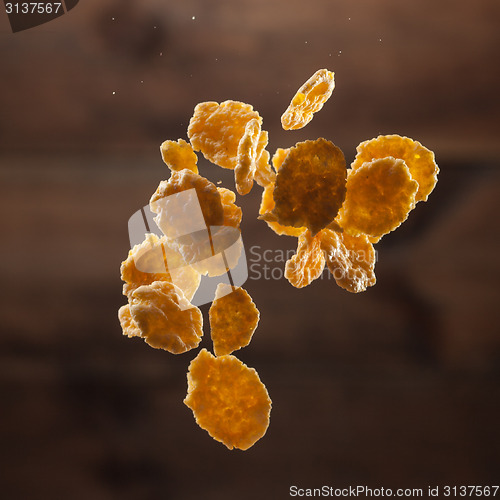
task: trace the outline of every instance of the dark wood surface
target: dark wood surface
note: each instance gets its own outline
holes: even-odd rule
[[[289,498],[289,487],[354,486],[397,488],[498,483],[500,466],[500,313],[500,275],[499,66],[498,1],[444,2],[358,1],[272,2],[254,1],[130,2],[99,3],[88,0],[52,24],[12,36],[0,15],[2,76],[0,83],[0,277],[0,496],[8,500],[209,499]],[[350,162],[358,142],[381,133],[399,132],[416,138],[435,151],[441,170],[439,184],[427,203],[420,203],[405,224],[378,244],[377,285],[361,295],[348,294],[325,277],[303,290],[296,290],[285,280],[253,279],[262,268],[256,263],[245,286],[262,313],[252,343],[237,355],[258,371],[274,403],[267,435],[248,452],[228,451],[197,426],[190,410],[184,406],[187,367],[195,352],[173,356],[121,335],[116,312],[124,302],[118,268],[128,251],[127,220],[145,203],[167,173],[157,150],[163,139],[183,137],[195,103],[232,98],[250,102],[260,111],[271,138],[270,150],[321,135],[341,146]],[[320,66],[336,71],[337,87],[331,100],[304,131],[286,133],[279,129],[279,118],[296,88]],[[296,239],[277,236],[256,218],[261,190],[257,185],[249,196],[237,198],[244,211],[242,232],[249,259],[259,248],[280,252],[294,248]],[[202,174],[233,188],[232,173],[200,162]],[[201,346],[210,349],[207,306],[203,306],[206,334]]]

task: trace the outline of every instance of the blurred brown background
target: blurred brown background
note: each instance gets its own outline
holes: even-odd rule
[[[219,499],[288,498],[290,485],[309,487],[361,485],[385,488],[498,484],[500,464],[500,289],[500,172],[499,168],[500,4],[497,0],[455,1],[401,0],[252,0],[128,0],[112,1],[82,0],[75,9],[55,21],[25,32],[11,34],[6,15],[0,12],[0,201],[1,205],[0,448],[0,490],[4,499]],[[420,203],[405,224],[378,244],[377,285],[361,295],[350,295],[325,278],[297,291],[284,280],[249,279],[245,286],[262,312],[252,344],[236,354],[248,365],[257,368],[274,402],[268,434],[247,452],[229,451],[196,426],[190,410],[182,404],[186,389],[185,373],[194,351],[175,357],[121,336],[116,309],[124,303],[118,266],[128,253],[127,220],[145,203],[167,172],[157,150],[163,139],[184,137],[193,108],[198,101],[227,99],[249,101],[261,114],[270,133],[270,151],[321,135],[341,146],[350,162],[359,142],[382,133],[409,135],[435,151],[441,170],[439,183],[427,204]],[[337,85],[331,100],[305,129],[293,133],[281,131],[279,119],[296,89],[315,70],[325,67],[335,72]],[[237,199],[244,210],[243,235],[246,248],[291,249],[297,240],[275,235],[256,218],[261,189],[256,185],[249,196]],[[203,175],[233,188],[232,173],[200,162]],[[207,327],[202,347],[212,348]],[[261,265],[253,261],[252,279]]]

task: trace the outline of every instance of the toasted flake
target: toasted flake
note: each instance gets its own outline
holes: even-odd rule
[[[365,234],[375,238],[382,236],[397,228],[406,218],[415,205],[415,195],[418,189],[418,183],[412,179],[408,168],[403,160],[390,157],[371,161],[366,163],[354,170],[350,170],[347,181],[347,194],[340,216],[340,225],[349,233],[353,235]]]
[[[273,197],[275,205],[272,213],[281,225],[296,227],[307,227],[311,232],[313,236],[335,219],[344,200],[346,189],[346,169],[344,156],[341,150],[329,141],[320,138],[315,141],[308,141],[297,143],[295,147],[291,148],[278,171]]]
[[[261,125],[262,120],[257,111],[254,111],[252,106],[241,102],[228,100],[219,104],[215,102],[203,102],[196,106],[188,128],[188,136],[195,151],[201,151],[205,158],[215,164],[224,168],[234,169],[237,165],[238,149],[240,141],[244,134],[247,123],[253,119],[257,119]]]
[[[334,73],[325,69],[320,69],[313,74],[298,90],[287,109],[281,118],[282,127],[286,130],[292,130],[301,129],[311,121],[315,113],[322,109],[325,102],[330,98],[335,86]]]
[[[170,140],[165,141],[160,145],[160,150],[163,160],[170,170],[175,171],[179,171],[185,169],[189,170],[198,175],[197,156],[193,150],[191,145],[183,139],[179,139],[177,142]]]
[[[353,293],[358,293],[364,291],[369,287],[374,285],[376,281],[374,270],[376,259],[375,251],[367,236],[363,234],[358,236],[351,236],[345,232],[340,233],[327,229],[318,234],[321,243],[321,247],[324,252],[328,268],[339,286]]]
[[[211,333],[215,355],[218,356],[229,354],[249,344],[259,321],[259,312],[248,293],[243,289],[239,287],[232,287],[221,282],[217,287],[215,299],[210,307],[209,314]]]
[[[131,316],[140,332],[140,336],[152,347],[166,350],[174,354],[180,354],[198,346],[203,334],[203,318],[200,310],[188,302],[180,290],[174,285],[165,281],[161,281],[139,287],[130,295],[130,310]]]
[[[229,449],[237,448],[242,450],[246,450],[255,444],[265,433],[269,425],[271,402],[267,390],[254,369],[248,367],[235,357],[231,355],[215,357],[203,348],[198,355],[190,364],[188,375],[188,391],[184,403],[192,410],[197,423],[200,427],[208,432],[211,437],[222,443]]]
[[[161,181],[150,201],[150,209],[158,215],[155,219],[156,223],[167,237],[174,238],[185,233],[185,229],[191,226],[200,208],[204,221],[198,221],[198,229],[202,226],[218,226],[223,224],[224,214],[220,194],[216,186],[205,178],[186,169],[178,172],[174,171],[168,181]],[[196,196],[181,197],[176,195],[193,189]]]
[[[362,166],[364,162],[369,162],[375,159],[390,157],[403,160],[407,166],[413,179],[418,182],[418,190],[415,197],[415,201],[426,201],[429,195],[436,186],[439,169],[435,161],[435,157],[433,152],[426,148],[419,142],[409,138],[396,135],[386,135],[362,142],[357,146],[357,155],[352,165],[352,169],[356,169]]]
[[[165,237],[160,238],[154,234],[150,233],[145,235],[145,239],[140,245],[136,245],[131,249],[127,258],[121,265],[121,277],[124,282],[123,291],[124,295],[128,296],[139,286],[150,284],[156,281],[168,281],[173,283],[181,289],[187,300],[191,300],[199,286],[201,278],[200,273],[186,263],[181,254],[173,247],[171,242]]]
[[[319,237],[320,233],[314,237],[307,231],[299,236],[297,252],[293,257],[286,262],[285,271],[285,276],[292,285],[297,288],[301,288],[307,286],[316,279],[319,278],[325,267],[325,257],[321,246],[321,242]]]

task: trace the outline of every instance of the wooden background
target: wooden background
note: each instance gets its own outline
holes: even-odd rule
[[[265,0],[113,1],[82,0],[74,10],[52,23],[14,35],[0,13],[0,257],[0,490],[4,499],[103,500],[288,498],[290,484],[308,487],[362,485],[386,488],[498,483],[500,464],[500,314],[500,245],[499,94],[500,4],[495,0],[460,1],[338,0]],[[268,434],[248,452],[230,452],[197,427],[189,409],[182,404],[186,389],[186,369],[195,352],[175,357],[122,337],[116,315],[123,302],[118,266],[128,253],[127,220],[145,203],[167,173],[157,150],[163,139],[183,137],[196,102],[227,99],[249,101],[261,114],[270,136],[270,150],[323,136],[337,144],[351,162],[357,143],[382,133],[398,133],[415,138],[434,151],[441,169],[439,184],[427,204],[419,204],[405,225],[378,244],[377,285],[361,295],[350,295],[325,278],[302,290],[293,289],[286,280],[258,280],[252,271],[246,287],[262,313],[252,344],[236,354],[259,372],[274,402]],[[279,119],[296,89],[316,68],[335,70],[337,86],[331,99],[305,130],[282,132]],[[256,219],[261,189],[256,185],[249,196],[237,198],[244,211],[242,228],[245,247],[279,250],[294,248],[296,239],[277,236]],[[233,188],[232,173],[200,161],[203,175]],[[207,325],[202,346],[210,349],[207,306],[202,307]]]

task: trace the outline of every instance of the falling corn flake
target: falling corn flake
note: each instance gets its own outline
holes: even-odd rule
[[[271,402],[267,390],[254,369],[249,368],[234,356],[230,355],[215,357],[203,348],[198,355],[190,364],[188,374],[188,391],[184,402],[192,411],[198,425],[209,433],[211,437],[222,443],[229,449],[237,448],[242,450],[246,450],[255,444],[265,433],[269,425]]]
[[[301,129],[311,121],[315,113],[322,109],[325,102],[330,98],[335,86],[334,73],[325,69],[321,69],[314,73],[298,90],[287,109],[281,118],[282,127],[286,130],[292,130]]]
[[[275,204],[272,215],[279,224],[298,228],[307,227],[311,232],[313,236],[334,220],[344,200],[346,191],[346,169],[344,156],[341,150],[329,141],[320,138],[315,141],[308,141],[297,143],[295,147],[291,148],[278,171],[273,196]]]
[[[178,236],[178,229],[184,225],[190,227],[193,215],[193,209],[177,203],[174,204],[170,203],[167,210],[165,204],[168,198],[175,194],[192,189],[196,190],[196,203],[199,203],[206,226],[219,226],[223,224],[224,214],[219,192],[216,186],[207,179],[187,169],[179,171],[174,171],[168,181],[161,181],[156,191],[153,195],[150,201],[150,207],[152,212],[159,214],[155,220],[160,228],[166,236],[174,238]]]
[[[404,161],[409,169],[413,179],[418,182],[419,187],[415,199],[417,201],[426,201],[429,195],[436,186],[439,169],[435,161],[434,153],[425,147],[419,142],[404,136],[394,135],[381,135],[376,138],[362,142],[357,147],[357,154],[355,159],[351,166],[352,169],[357,169],[365,163],[379,158],[392,157],[400,159]]]
[[[215,355],[218,356],[229,354],[249,344],[253,334],[258,325],[260,314],[247,291],[242,288],[220,283],[217,288],[216,292],[215,299],[210,308],[209,313],[211,332]]]
[[[392,231],[405,221],[409,213],[415,207],[415,195],[418,189],[418,183],[412,179],[408,168],[403,160],[390,157],[367,162],[354,170],[350,170],[347,180],[347,192],[345,201],[340,214],[340,225],[348,232],[353,235],[365,234],[377,238]]]
[[[179,171],[185,169],[189,170],[198,175],[197,156],[189,143],[182,139],[178,139],[178,141],[174,141],[168,140],[163,142],[160,147],[160,150],[163,160],[170,170],[175,171]]]
[[[286,262],[285,271],[285,276],[292,285],[297,288],[308,286],[311,282],[319,277],[323,271],[325,266],[325,257],[321,246],[320,233],[314,238],[309,231],[307,231],[299,236],[297,252],[293,257]]]
[[[376,258],[376,254],[373,246],[366,235],[352,236],[345,232],[341,233],[326,229],[319,234],[321,243],[321,247],[325,255],[327,267],[339,286],[352,293],[358,293],[364,291],[369,287],[374,285],[376,281],[374,270]]]
[[[138,286],[148,285],[156,281],[169,281],[180,288],[187,300],[191,300],[199,287],[201,276],[194,268],[187,266],[181,254],[173,247],[171,242],[165,237],[160,238],[154,234],[147,234],[144,241],[131,249],[127,258],[121,265],[121,277],[124,282],[123,292],[128,298]]]
[[[248,122],[253,119],[257,119],[262,125],[262,119],[252,106],[241,102],[228,100],[219,104],[215,102],[207,102],[201,103],[196,106],[188,128],[188,136],[195,151],[201,151],[205,158],[215,164],[224,168],[234,169],[238,161],[238,148]]]
[[[189,302],[184,296],[181,290],[171,283],[162,281],[139,287],[131,295],[129,299],[131,317],[140,332],[140,336],[152,347],[166,350],[174,354],[180,354],[198,346],[203,335],[203,318],[200,310]]]

